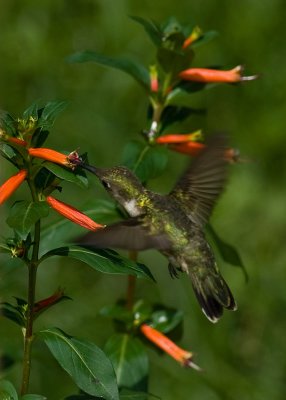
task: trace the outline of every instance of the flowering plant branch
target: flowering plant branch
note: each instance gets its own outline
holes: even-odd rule
[[[85,155],[79,155],[77,151],[61,152],[43,146],[58,114],[65,108],[65,102],[50,102],[42,107],[34,103],[17,120],[7,113],[1,119],[0,139],[1,155],[16,168],[16,172],[0,186],[0,205],[15,197],[17,188],[25,183],[32,199],[16,201],[11,207],[7,223],[14,233],[0,244],[0,252],[22,261],[28,267],[27,299],[16,298],[16,304],[1,302],[0,309],[3,316],[11,320],[21,327],[24,339],[22,378],[20,394],[22,400],[46,398],[41,395],[29,398],[32,349],[35,339],[43,340],[60,365],[72,378],[82,394],[74,395],[72,399],[93,398],[103,398],[109,400],[124,398],[124,391],[135,395],[141,391],[147,399],[149,369],[145,338],[167,353],[182,365],[199,370],[198,366],[194,364],[192,352],[183,350],[166,336],[182,325],[183,315],[181,311],[137,299],[135,282],[138,277],[155,281],[148,267],[138,261],[138,251],[130,248],[129,258],[103,246],[89,246],[68,243],[80,233],[71,229],[71,223],[93,233],[107,232],[110,228],[106,223],[106,217],[125,218],[114,205],[113,201],[105,202],[105,212],[100,211],[96,199],[93,205],[92,216],[59,199],[66,180],[82,188],[87,188],[88,180],[85,170],[94,172],[97,167],[88,166]],[[145,189],[151,179],[158,176],[165,170],[170,150],[196,157],[203,153],[207,147],[200,127],[190,126],[188,132],[167,132],[174,122],[179,123],[196,111],[190,106],[194,91],[202,90],[210,83],[237,83],[253,80],[256,76],[244,76],[241,66],[228,70],[217,70],[206,68],[195,68],[191,66],[196,48],[211,38],[213,33],[203,33],[199,27],[185,28],[173,20],[163,27],[139,17],[131,17],[142,25],[156,47],[156,60],[149,68],[127,59],[116,59],[89,51],[74,54],[68,59],[72,62],[83,62],[90,61],[121,70],[129,74],[141,84],[149,100],[149,109],[146,125],[141,138],[127,143],[123,156],[123,164],[133,172]],[[60,302],[69,298],[63,289],[58,289],[45,299],[36,300],[37,270],[49,258],[54,256],[71,258],[87,264],[94,270],[105,273],[126,275],[128,280],[126,299],[119,299],[117,304],[104,307],[101,314],[112,319],[117,332],[108,339],[104,351],[91,342],[68,335],[63,330],[54,327],[36,331],[34,321]],[[55,228],[46,224],[51,208],[66,219],[66,229],[59,239],[63,246],[49,249],[48,233]],[[223,259],[231,264],[243,267],[240,257],[235,249],[220,239],[210,226],[208,230]],[[0,390],[10,398],[19,399],[15,389],[9,381],[0,381]],[[238,151],[228,147],[223,150],[224,162],[239,162]],[[176,277],[177,271],[171,265],[170,272]],[[62,233],[53,231],[56,237]],[[135,205],[131,201],[130,210]]]

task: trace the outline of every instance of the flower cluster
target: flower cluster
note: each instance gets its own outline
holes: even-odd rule
[[[37,193],[36,197],[33,198],[34,201],[45,202],[53,209],[71,221],[89,230],[94,231],[105,226],[97,223],[87,216],[75,208],[56,199],[49,194],[58,187],[55,183],[59,179],[51,174],[51,180],[39,187],[35,188],[35,180],[45,168],[45,160],[59,165],[73,173],[81,159],[76,150],[67,155],[48,148],[39,147],[39,145],[47,135],[47,132],[42,129],[40,118],[32,116],[25,116],[25,118],[13,120],[13,129],[0,128],[0,143],[10,147],[10,157],[6,157],[10,161],[20,170],[0,186],[0,205],[4,203],[17,189],[26,179],[30,188],[33,187],[32,192]],[[38,111],[39,116],[44,113],[45,108]],[[9,123],[13,117],[9,115]],[[51,104],[47,104],[51,109]],[[45,118],[45,125],[47,123]]]
[[[179,23],[172,21],[170,24],[160,30],[160,37],[157,42],[157,62],[152,64],[149,69],[149,96],[151,105],[153,112],[151,126],[146,136],[150,143],[165,144],[170,149],[177,152],[194,156],[198,155],[205,146],[201,141],[202,137],[200,130],[190,134],[175,133],[177,134],[165,134],[164,129],[174,122],[178,122],[185,117],[181,114],[182,106],[187,110],[185,115],[191,112],[191,97],[192,93],[202,89],[208,84],[220,83],[237,84],[242,82],[255,80],[258,76],[256,75],[244,75],[244,68],[240,65],[230,69],[218,69],[194,67],[191,66],[194,58],[194,45],[198,46],[202,42],[209,36],[210,32],[205,33],[197,26],[192,29],[188,35],[185,34],[186,30]],[[236,149],[228,149],[226,152],[226,157],[231,163],[239,160]],[[168,110],[173,116],[166,121]]]

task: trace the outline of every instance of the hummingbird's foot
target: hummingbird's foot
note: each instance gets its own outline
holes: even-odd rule
[[[168,269],[171,277],[173,279],[177,278],[176,279],[180,278],[179,277],[178,271],[177,269],[173,264],[169,263],[168,265]]]

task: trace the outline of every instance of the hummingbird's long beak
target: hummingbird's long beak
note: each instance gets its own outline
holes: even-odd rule
[[[99,176],[99,174],[101,170],[101,169],[94,166],[92,166],[88,164],[83,163],[79,165],[84,169],[87,170],[92,173],[96,175],[97,176]]]

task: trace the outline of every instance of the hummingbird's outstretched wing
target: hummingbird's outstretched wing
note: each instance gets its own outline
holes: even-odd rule
[[[166,235],[162,234],[154,235],[150,235],[143,225],[139,218],[132,218],[110,225],[105,228],[97,230],[98,231],[88,233],[75,240],[76,244],[98,248],[115,248],[139,251],[154,248],[160,250],[166,249],[170,247],[169,241]]]
[[[228,162],[225,157],[226,143],[226,139],[222,136],[215,136],[206,147],[192,163],[171,192],[170,196],[174,198],[179,202],[189,218],[198,225],[204,225],[208,220],[214,206],[219,196],[223,190],[227,177]]]

